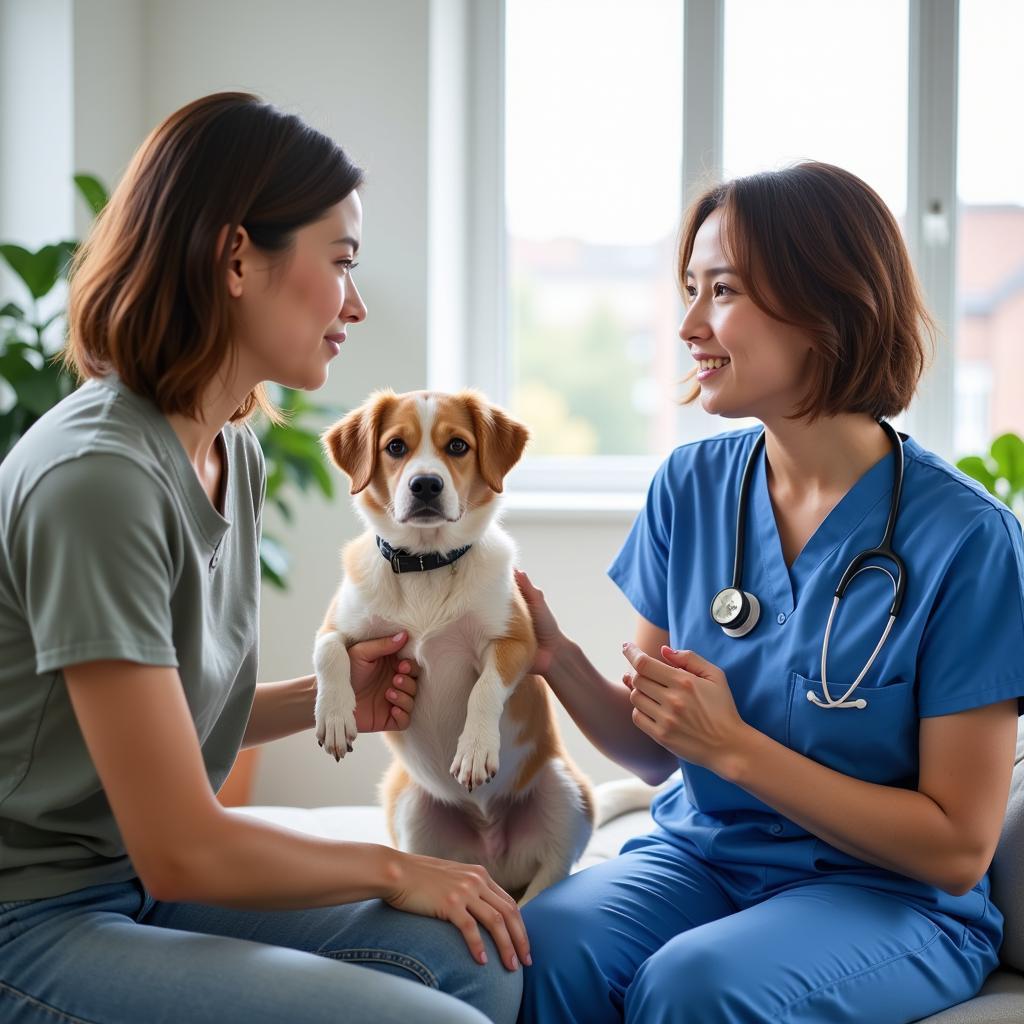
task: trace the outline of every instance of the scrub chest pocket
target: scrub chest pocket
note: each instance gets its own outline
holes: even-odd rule
[[[790,686],[786,746],[843,774],[881,785],[916,786],[918,771],[918,712],[913,682],[898,682],[876,687],[859,686],[855,696],[866,701],[866,707],[821,707],[807,698],[809,692],[821,698],[823,682],[793,672],[790,677]],[[830,684],[834,691],[842,692],[836,684]]]

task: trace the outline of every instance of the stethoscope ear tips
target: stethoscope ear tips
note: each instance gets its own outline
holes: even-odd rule
[[[861,698],[851,701],[822,701],[813,690],[808,690],[806,693],[807,700],[823,708],[844,708],[865,709],[867,706],[867,701]]]

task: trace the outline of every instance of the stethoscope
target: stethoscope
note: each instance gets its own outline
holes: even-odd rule
[[[901,437],[889,423],[878,421],[892,445],[894,457],[893,485],[888,517],[884,535],[878,546],[861,552],[853,558],[836,588],[822,646],[821,665],[823,700],[810,689],[806,695],[809,701],[823,708],[865,708],[868,702],[864,698],[849,699],[869,671],[888,637],[902,604],[906,586],[906,569],[902,559],[891,547],[901,494],[904,468],[904,456]],[[827,682],[827,661],[830,635],[838,606],[852,580],[858,575],[872,569],[882,572],[892,581],[894,595],[887,624],[872,654],[855,680],[838,700],[833,700]],[[743,591],[741,577],[744,548],[747,500],[751,478],[759,454],[764,445],[765,434],[762,430],[749,454],[741,482],[737,513],[734,567],[732,585],[718,592],[711,603],[711,617],[729,637],[742,637],[754,628],[760,616],[760,605],[754,594]],[[896,568],[896,576],[883,566],[864,563],[873,558],[887,558]]]

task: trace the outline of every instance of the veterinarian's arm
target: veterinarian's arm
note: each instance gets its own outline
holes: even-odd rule
[[[397,662],[393,656],[405,644],[406,636],[402,633],[395,636],[362,641],[349,648],[353,690],[357,699],[356,720],[360,732],[400,730],[408,726],[415,699],[417,667],[409,661]],[[243,748],[257,745],[313,728],[317,677],[310,675],[286,681],[258,684],[242,743]]]
[[[483,951],[477,922],[486,922],[507,967],[514,969],[516,952],[522,960],[530,954],[518,908],[481,868],[407,854],[374,844],[326,840],[285,829],[220,807],[208,782],[198,739],[176,669],[105,660],[65,668],[64,673],[74,711],[132,862],[143,884],[157,899],[262,909],[284,909],[326,906],[382,897],[397,908],[448,920],[461,930],[474,957]]]
[[[517,572],[516,579],[532,616],[538,643],[538,655],[532,670],[544,676],[554,693],[586,736],[602,753],[649,784],[658,785],[679,767],[677,759],[633,724],[629,689],[622,681],[609,681],[595,668],[581,649],[561,632],[540,591],[529,580],[525,573]],[[641,618],[637,626],[636,645],[653,657],[660,657],[660,647],[668,642],[668,633]]]

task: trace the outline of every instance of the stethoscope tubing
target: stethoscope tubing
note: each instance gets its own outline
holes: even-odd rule
[[[893,550],[892,543],[901,499],[904,474],[904,451],[901,437],[887,421],[879,420],[879,424],[889,439],[894,455],[892,492],[884,536],[877,546],[860,552],[853,557],[837,585],[824,636],[821,655],[822,699],[810,689],[806,695],[809,701],[822,708],[866,708],[868,702],[862,697],[855,700],[850,699],[870,670],[889,636],[902,605],[906,591],[907,573],[903,559]],[[852,684],[838,700],[832,698],[827,679],[827,662],[831,634],[838,607],[853,579],[861,573],[871,570],[882,571],[893,584],[893,598],[887,624],[871,655]],[[749,453],[740,486],[737,516],[732,587],[742,595],[742,571],[746,526],[746,509],[751,479],[758,455],[764,446],[766,432],[762,430]],[[880,565],[866,563],[876,559],[886,559],[896,568],[896,575]],[[746,600],[757,602],[753,595],[744,595]],[[746,635],[741,632],[730,632],[734,636]]]

